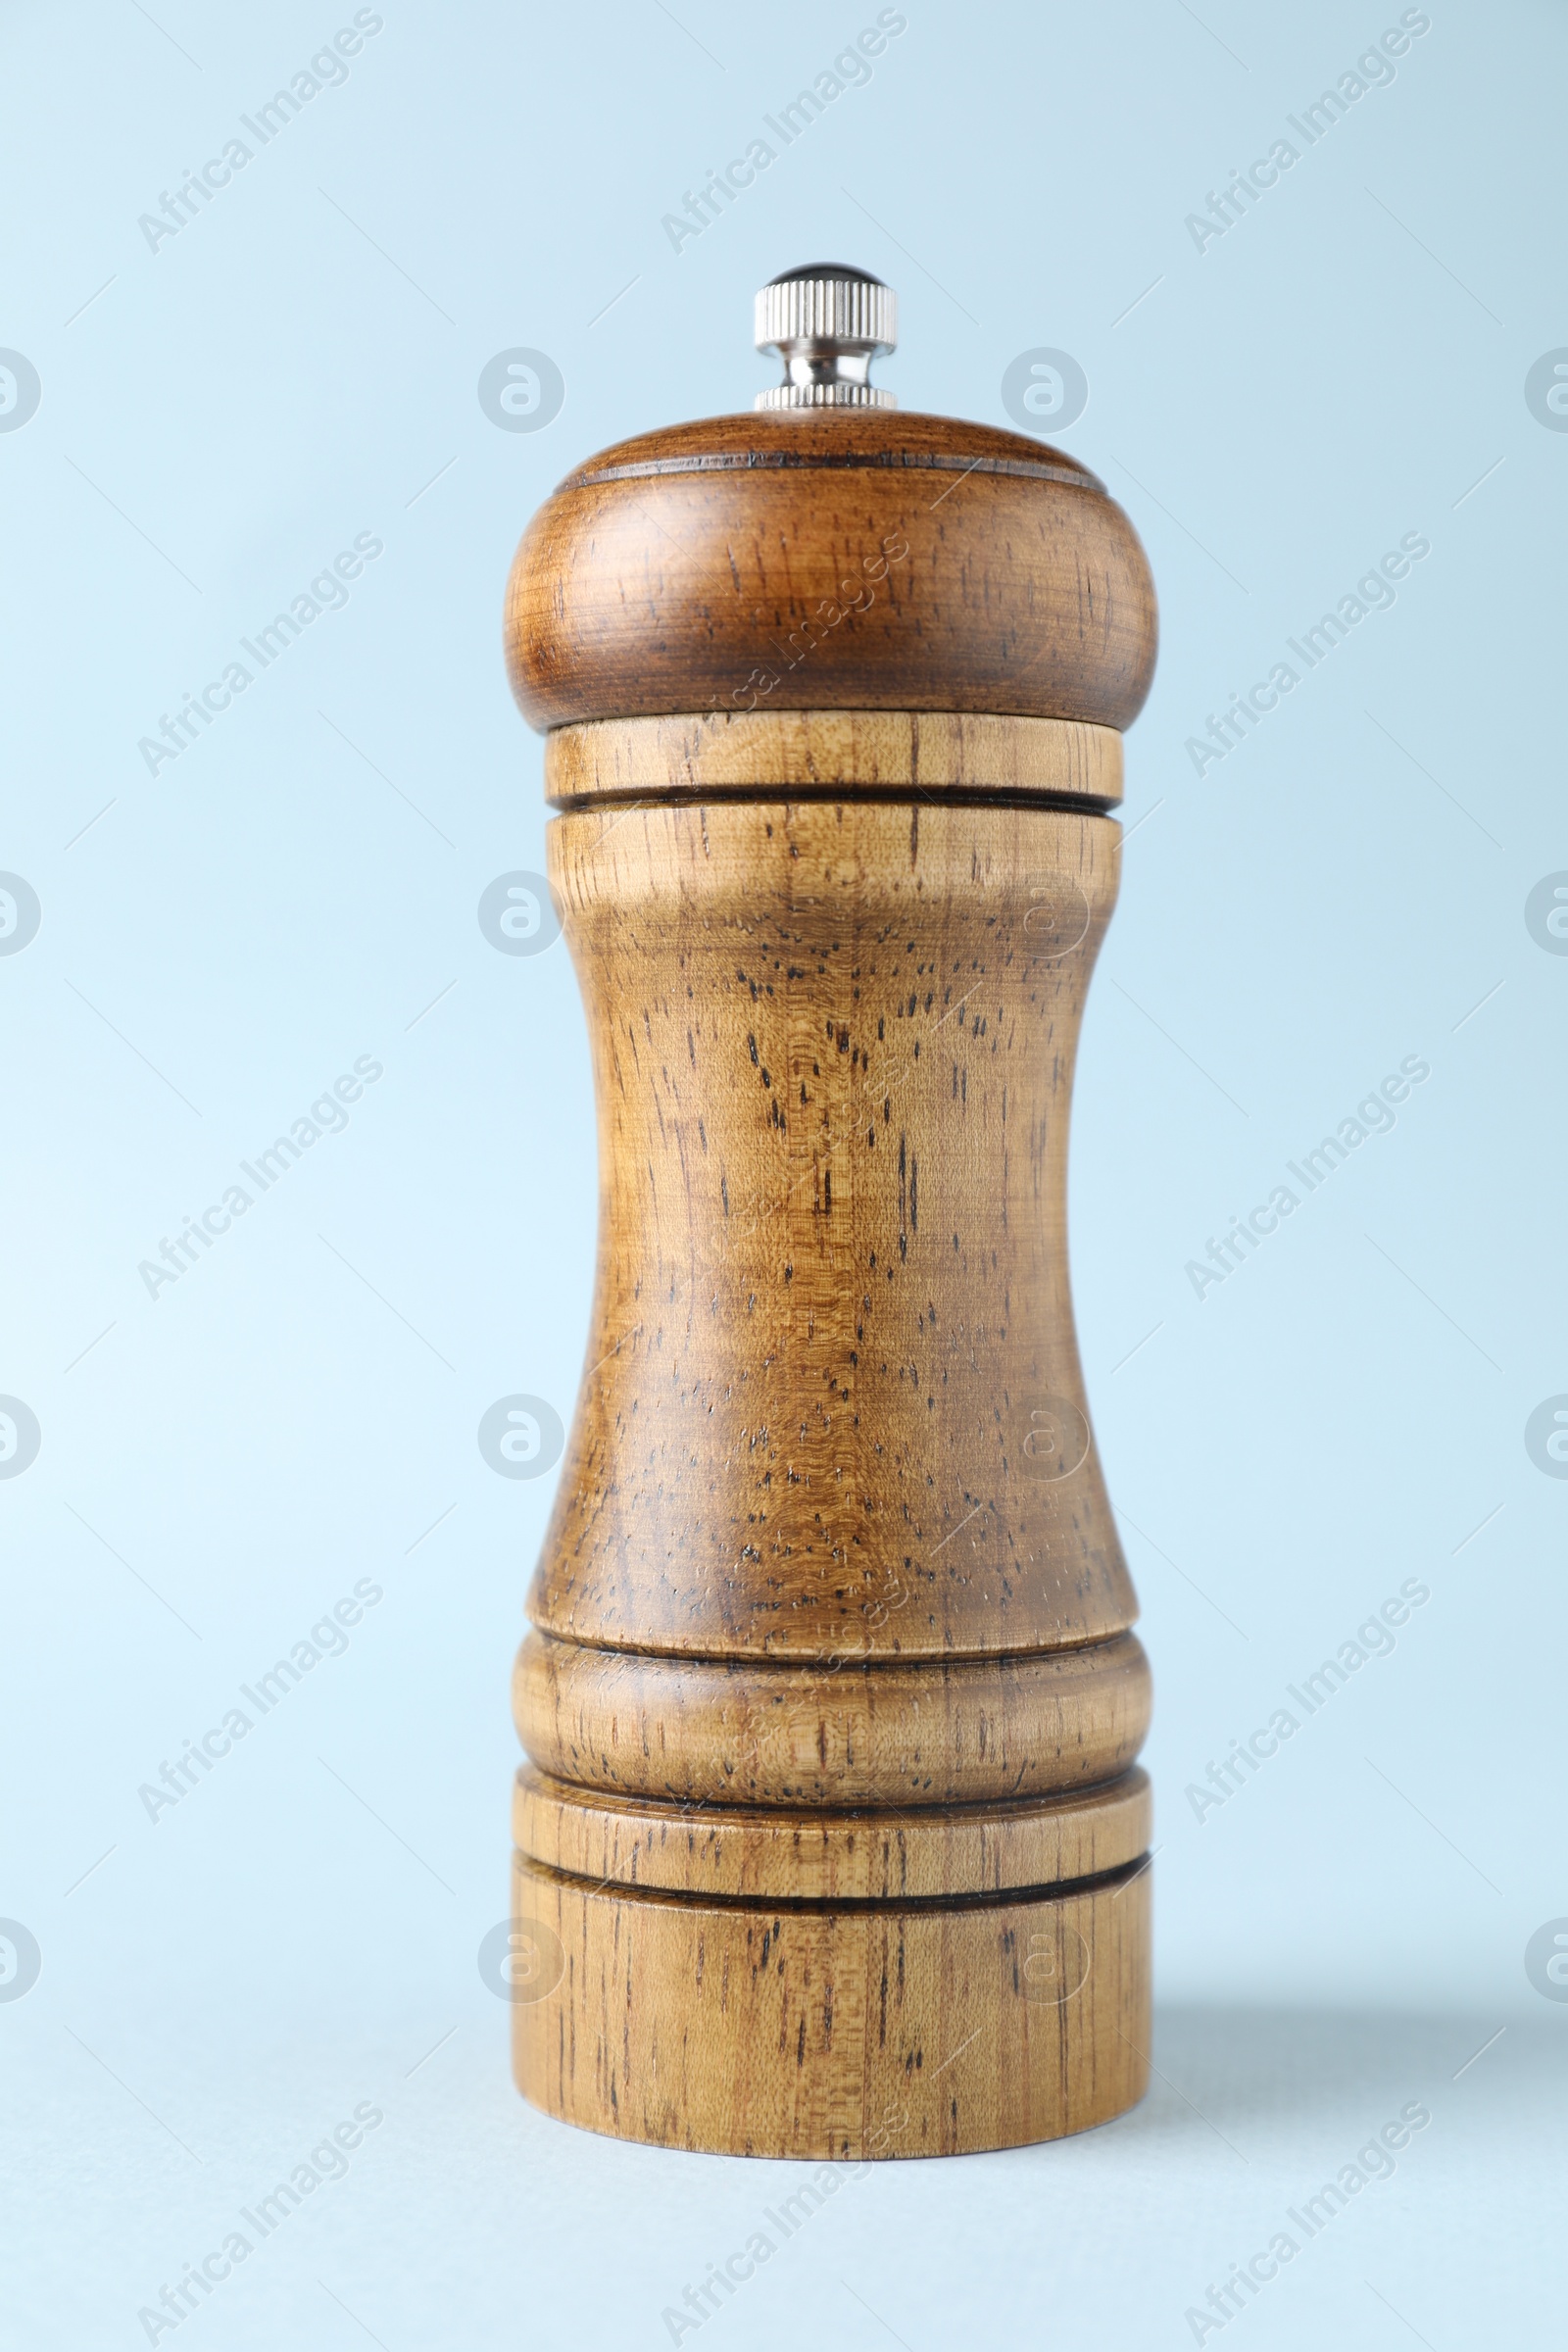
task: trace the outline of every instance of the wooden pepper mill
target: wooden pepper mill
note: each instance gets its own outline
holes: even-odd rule
[[[668,2146],[815,2159],[967,2153],[1069,2133],[1124,2111],[1144,2090],[1149,2043],[1148,1670],[1085,1402],[1069,1294],[1064,1200],[1070,1084],[1086,987],[1117,891],[1122,730],[1144,703],[1155,655],[1153,589],[1137,535],[1092,472],[1053,446],[978,424],[898,412],[867,364],[895,344],[893,293],[861,271],[825,265],[788,273],[758,296],[757,341],[786,363],[757,410],[638,436],[574,470],[531,521],[510,578],[505,640],[516,700],[546,740],[551,873],[592,1034],[601,1159],[600,1257],[585,1371],[514,1686],[525,1765],[514,1790],[515,2078],[528,2100],[574,2125]]]

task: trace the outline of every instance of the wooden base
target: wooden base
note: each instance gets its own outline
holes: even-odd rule
[[[523,2096],[558,2119],[620,2137],[712,2152],[838,2160],[977,2152],[1062,2136],[1124,2113],[1146,2088],[1150,2031],[1148,1782],[1141,1770],[1085,1794],[930,1812],[781,1812],[598,1797],[525,1770],[518,1777],[514,1869],[514,2073]]]

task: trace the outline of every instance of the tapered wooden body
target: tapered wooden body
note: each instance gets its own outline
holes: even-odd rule
[[[572,2123],[670,2145],[824,2157],[965,2152],[1066,2132],[1120,2111],[1142,2091],[1147,2044],[1148,1673],[1083,1389],[1069,1293],[1065,1207],[1069,1094],[1086,988],[1117,889],[1120,723],[1148,685],[1152,607],[1131,528],[1080,467],[1012,435],[887,416],[721,420],[609,453],[545,510],[517,559],[508,642],[523,707],[550,723],[551,877],[589,1017],[599,1116],[600,1254],[585,1371],[517,1666],[516,1935],[530,1961],[515,2009],[517,2081],[527,2097]],[[757,710],[699,697],[725,632],[774,679]],[[843,609],[788,671],[776,653],[824,596]],[[985,676],[991,710],[964,702],[963,675]],[[990,486],[966,509],[977,440]]]

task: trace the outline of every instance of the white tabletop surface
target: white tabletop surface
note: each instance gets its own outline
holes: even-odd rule
[[[818,2168],[671,2153],[603,2140],[536,2116],[510,2087],[502,2017],[474,2008],[430,2056],[419,2032],[370,2042],[346,2030],[268,2037],[182,2018],[174,1987],[162,2033],[91,2050],[41,2004],[17,2003],[6,2022],[15,2052],[7,2113],[10,2344],[75,2352],[177,2338],[183,2347],[420,2348],[704,2346],[921,2351],[985,2341],[1115,2352],[1227,2339],[1255,2348],[1524,2346],[1559,2340],[1568,2238],[1563,2227],[1568,2042],[1553,2017],[1497,2028],[1492,2020],[1182,2011],[1160,2017],[1151,2096],[1128,2118],[1071,2141],[987,2156],[841,2169],[833,2192],[785,2237],[778,2209]],[[241,2217],[359,2105],[382,2114],[336,2177],[262,2237]],[[1302,2208],[1407,2108],[1430,2115],[1393,2161],[1308,2235]],[[176,2326],[137,2319],[233,2230],[254,2239],[252,2253]],[[731,2298],[693,2325],[685,2292],[760,2232],[774,2249]],[[1220,2326],[1205,2299],[1283,2232],[1298,2250]]]

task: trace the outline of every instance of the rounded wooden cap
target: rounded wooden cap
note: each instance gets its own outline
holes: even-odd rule
[[[541,730],[605,719],[834,710],[989,713],[1126,727],[1145,703],[1157,645],[1154,594],[1146,556],[1129,519],[1091,471],[1054,446],[983,424],[878,408],[827,407],[734,415],[674,426],[614,445],[571,472],[531,520],[513,564],[504,635],[514,692],[529,723]]]

